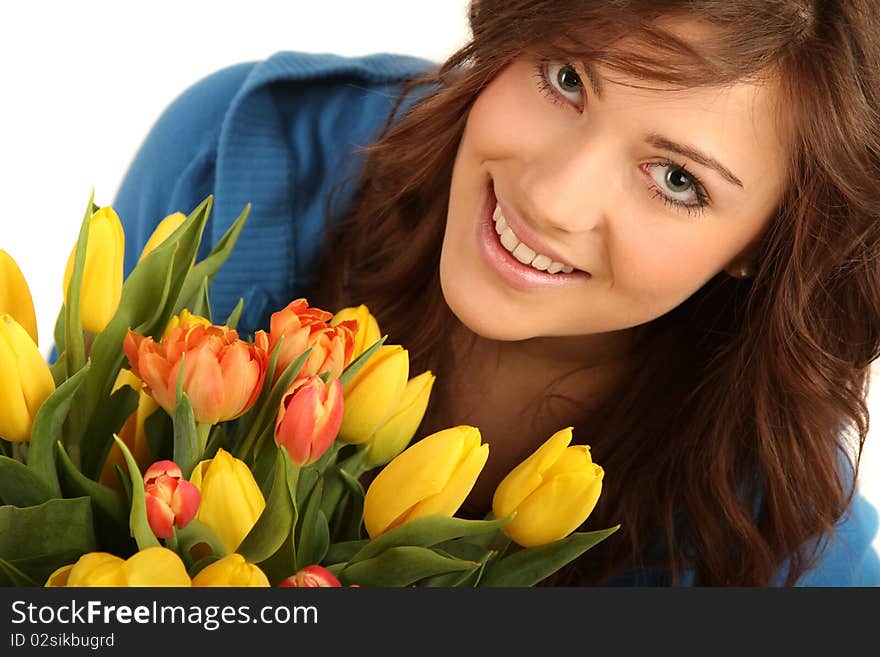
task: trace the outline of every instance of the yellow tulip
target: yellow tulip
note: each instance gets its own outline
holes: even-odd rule
[[[31,294],[25,278],[14,259],[5,251],[0,248],[0,314],[9,314],[24,328],[36,344],[38,344],[38,335],[35,311]]]
[[[190,480],[200,491],[202,497],[196,519],[211,528],[230,553],[234,552],[250,531],[265,508],[265,500],[250,470],[245,463],[221,448],[213,459],[201,461],[193,471]]]
[[[530,456],[508,474],[496,489],[493,499],[493,514],[499,518],[515,514],[512,520],[502,526],[502,530],[515,542],[524,547],[542,545],[565,537],[582,524],[592,512],[600,496],[604,470],[592,462],[589,447],[584,445],[569,446],[572,439],[572,427],[557,432]]]
[[[362,446],[367,450],[363,464],[365,468],[370,469],[386,464],[403,451],[413,438],[426,412],[432,387],[436,378],[429,370],[408,381],[398,407],[387,421],[378,429],[370,440]]]
[[[128,447],[142,472],[152,461],[150,450],[145,428],[145,422],[159,407],[156,401],[148,394],[144,390],[143,382],[128,369],[121,369],[113,386],[113,392],[126,385],[138,392],[138,407],[126,420],[118,435],[124,444]],[[100,477],[100,482],[122,493],[119,480],[115,473],[114,465],[118,465],[123,471],[127,471],[124,457],[120,448],[114,441],[103,467]]]
[[[80,298],[81,315],[83,328],[92,333],[98,333],[102,331],[115,313],[120,301],[123,281],[124,233],[118,215],[111,207],[105,206],[93,214],[89,222],[89,230]],[[64,275],[63,289],[65,300],[73,270],[76,247],[75,245],[68,260]]]
[[[207,327],[212,325],[211,320],[202,316],[191,313],[186,309],[182,309],[180,314],[172,317],[165,329],[161,339],[166,339],[175,328],[191,328],[199,325]]]
[[[157,226],[151,235],[144,247],[139,258],[139,263],[150,253],[163,243],[187,218],[182,212],[176,212],[164,218]]]
[[[192,585],[196,587],[269,587],[270,584],[267,577],[259,567],[253,564],[247,563],[243,556],[236,553],[232,553],[205,567],[193,578]]]
[[[351,444],[361,444],[367,442],[397,409],[406,387],[409,373],[408,352],[399,345],[383,345],[344,387],[344,410],[343,419],[338,438],[341,442]]]
[[[461,425],[431,434],[409,447],[382,469],[369,486],[364,501],[364,523],[370,537],[375,537],[408,521],[427,516],[452,516],[462,504],[473,487],[488,458],[489,444],[481,444],[481,434],[476,427]]]
[[[166,547],[150,547],[138,552],[126,559],[104,552],[94,552],[83,555],[75,564],[64,566],[53,572],[46,581],[45,587],[189,587],[191,582],[183,562],[176,553]]]
[[[331,326],[334,326],[345,320],[357,320],[358,324],[358,329],[355,338],[355,347],[352,359],[356,358],[381,338],[381,335],[377,320],[369,311],[366,305],[362,304],[356,307],[350,307],[342,309],[333,316],[330,322]]]
[[[21,442],[29,440],[35,416],[43,403],[55,391],[55,383],[48,365],[34,342],[25,329],[8,314],[2,314],[0,318],[0,436],[11,442]]]

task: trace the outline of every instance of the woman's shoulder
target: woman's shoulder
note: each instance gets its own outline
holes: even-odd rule
[[[854,496],[850,507],[838,522],[833,532],[822,537],[818,544],[820,557],[816,564],[799,579],[797,586],[832,586],[873,587],[880,586],[880,559],[874,545],[878,530],[878,512],[871,502],[858,492]]]

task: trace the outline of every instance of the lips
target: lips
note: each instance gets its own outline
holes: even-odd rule
[[[485,198],[476,221],[476,235],[479,250],[486,264],[509,286],[520,291],[532,292],[582,284],[592,277],[589,273],[577,270],[567,274],[563,273],[551,274],[536,269],[520,262],[502,246],[496,233],[492,216],[497,200],[494,191],[494,185],[490,182],[485,193]],[[510,227],[525,243],[537,249],[547,247],[514,216]],[[558,255],[551,249],[538,251],[554,259]],[[502,212],[507,216],[507,206],[501,203]]]

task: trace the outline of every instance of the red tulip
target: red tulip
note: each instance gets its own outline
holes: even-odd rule
[[[338,433],[342,422],[343,412],[343,392],[340,380],[333,378],[326,385],[319,376],[310,376],[302,378],[297,378],[284,394],[277,415],[275,429],[276,442],[287,450],[292,462],[298,465],[310,464],[320,458],[332,444]]]
[[[194,517],[201,501],[201,494],[197,487],[183,478],[182,471],[173,461],[163,460],[152,464],[144,474],[145,496],[147,519],[155,535],[160,538],[169,538],[173,536],[173,525],[183,529]]]
[[[129,330],[124,341],[123,348],[133,371],[145,384],[145,389],[167,412],[172,413],[175,405],[177,380],[181,365],[184,362],[183,389],[191,402],[196,422],[202,424],[214,424],[241,416],[254,404],[262,389],[268,362],[267,350],[267,337],[264,331],[257,331],[254,345],[240,340],[235,330],[219,326],[196,325],[174,328],[159,342]]]
[[[333,314],[317,308],[309,308],[306,300],[301,298],[291,302],[286,308],[271,314],[268,353],[272,354],[279,341],[284,338],[275,371],[274,380],[278,379],[289,364],[311,347],[312,351],[298,376],[310,376],[329,371],[333,378],[338,378],[353,357],[358,324],[356,320],[348,320],[331,327],[329,323]]]
[[[301,569],[277,585],[280,587],[342,587],[341,582],[327,569],[319,565],[310,565]]]

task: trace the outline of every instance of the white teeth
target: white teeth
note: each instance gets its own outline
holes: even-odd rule
[[[501,244],[519,261],[541,271],[545,271],[552,274],[559,273],[571,273],[574,268],[561,262],[557,262],[542,254],[538,254],[526,244],[521,242],[514,232],[508,226],[499,206],[497,204],[493,214],[496,232],[500,237]]]

